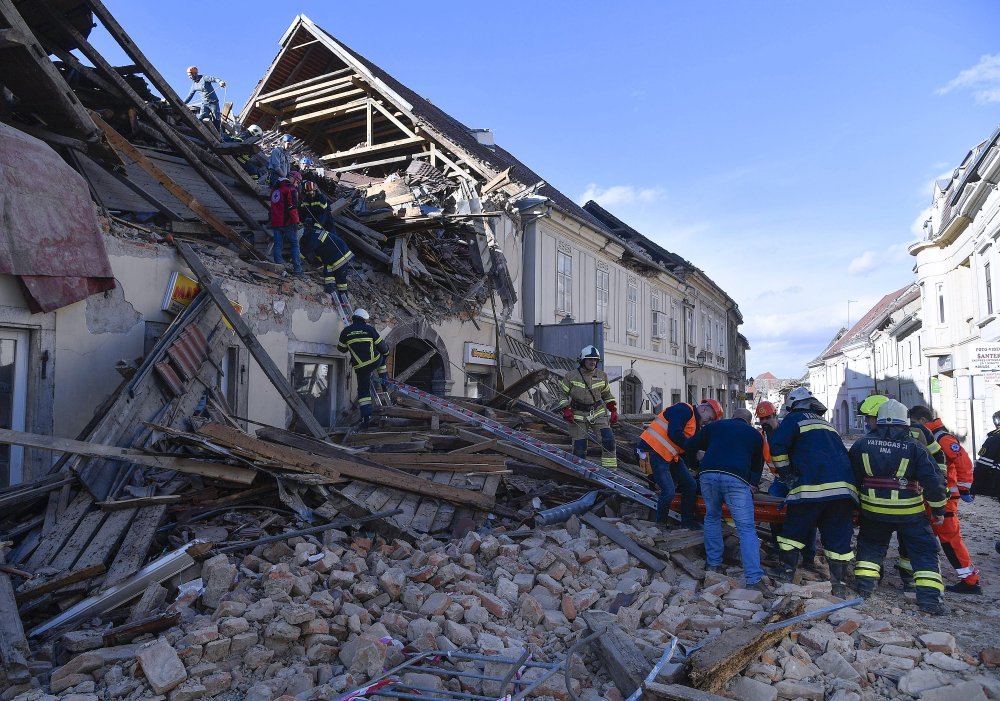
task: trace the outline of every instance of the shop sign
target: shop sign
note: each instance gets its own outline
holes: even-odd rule
[[[479,365],[496,366],[497,362],[497,351],[495,346],[466,342],[464,356],[465,363]]]
[[[970,362],[970,370],[972,374],[977,375],[1000,373],[1000,343],[984,343],[973,346]]]

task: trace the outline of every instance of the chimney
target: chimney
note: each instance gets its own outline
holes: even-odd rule
[[[483,128],[481,129],[472,129],[470,130],[480,144],[492,149],[495,144],[492,130],[488,128]]]

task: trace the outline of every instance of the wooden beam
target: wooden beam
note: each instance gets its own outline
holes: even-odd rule
[[[395,380],[401,383],[405,383],[415,374],[429,363],[432,358],[439,354],[438,348],[430,348],[427,352],[413,363],[394,376]]]
[[[386,109],[383,106],[380,101],[373,100],[371,105],[384,116],[406,134],[410,136],[417,136],[417,135],[413,128],[407,126],[398,119]]]
[[[358,99],[365,94],[363,90],[354,89],[344,91],[322,96],[313,95],[309,95],[286,104],[277,105],[276,108],[283,116],[294,116],[294,112],[308,108],[313,108],[319,106],[334,107],[338,105],[345,105]],[[345,100],[345,98],[354,98],[351,100]],[[288,115],[291,111],[292,115]]]
[[[647,675],[651,665],[632,637],[624,632],[620,625],[607,625],[604,633],[592,643],[597,649],[597,655],[617,688],[623,696],[628,696],[638,689]],[[585,611],[583,618],[594,632],[602,627],[596,614]]]
[[[789,627],[768,631],[763,627],[768,623],[800,615],[804,612],[804,602],[799,598],[786,597],[780,601],[766,620],[759,624],[744,623],[728,630],[692,654],[689,664],[689,678],[694,688],[713,693],[720,691],[731,678],[738,674],[765,651],[790,633]]]
[[[360,235],[365,236],[381,243],[387,242],[387,237],[383,234],[373,229],[342,214],[334,214],[333,216],[335,223]]]
[[[506,460],[505,456],[497,454],[489,455],[476,455],[445,453],[378,453],[370,454],[383,464],[395,467],[410,465],[417,467],[424,464],[454,464],[458,465],[481,464],[488,464],[497,467],[504,467]]]
[[[498,439],[495,438],[476,443],[449,451],[449,455],[465,455],[477,453],[486,450],[492,450],[496,449]]]
[[[312,473],[338,477],[343,476],[358,480],[390,487],[461,504],[465,504],[488,510],[492,508],[494,502],[493,498],[478,492],[430,482],[415,476],[380,465],[373,461],[354,456],[349,459],[315,455],[289,447],[268,443],[252,437],[235,429],[219,424],[210,423],[198,429],[199,435],[205,435],[224,445],[249,451],[279,462],[290,469]]]
[[[256,477],[255,471],[244,468],[186,458],[168,456],[150,455],[137,450],[56,437],[15,431],[7,429],[0,429],[0,443],[31,447],[92,457],[99,457],[127,463],[199,475],[243,485],[250,485]]]
[[[695,689],[679,684],[663,684],[655,682],[650,682],[645,684],[645,695],[661,699],[665,701],[730,701],[729,697],[725,697],[712,693]]]
[[[342,82],[351,82],[351,77],[336,79],[347,74],[354,74],[353,69],[345,68],[291,84],[275,90],[259,95],[254,105],[276,101],[311,91],[318,90],[330,85]]]
[[[357,111],[362,111],[366,109],[367,98],[364,98],[340,105],[282,119],[280,123],[282,127],[288,127],[336,118],[339,116]]]
[[[525,374],[512,384],[504,388],[503,392],[498,392],[496,396],[487,401],[484,405],[495,408],[507,408],[516,401],[521,394],[543,381],[553,373],[546,368],[540,368]]]
[[[350,166],[335,168],[331,169],[329,168],[323,169],[328,173],[355,172],[371,167],[410,160],[411,156],[397,156],[393,157],[361,163],[357,163]]]
[[[211,297],[233,329],[240,338],[272,384],[292,410],[294,414],[313,437],[323,440],[327,438],[326,430],[322,427],[279,369],[215,281],[212,275],[189,245],[181,241],[175,241],[179,252],[203,288]]]
[[[92,113],[93,120],[104,132],[113,146],[131,159],[193,212],[207,223],[217,232],[240,247],[244,252],[258,260],[263,258],[247,241],[184,188],[171,179],[169,175],[101,118],[98,114]]]
[[[7,688],[30,681],[32,674],[27,662],[30,652],[16,604],[13,588],[8,574],[0,571],[0,669]],[[4,564],[4,559],[0,556],[0,564]]]
[[[655,557],[645,550],[627,535],[616,527],[590,511],[581,516],[582,521],[623,548],[632,556],[638,559],[640,563],[655,572],[660,572],[666,568],[666,563]]]
[[[184,158],[206,182],[240,218],[250,229],[266,234],[261,225],[243,206],[224,183],[206,166],[202,162],[179,133],[172,127],[164,122],[150,104],[143,100],[106,59],[59,13],[42,4],[47,10],[46,14],[65,32],[70,36],[87,59],[103,72],[132,103],[145,118]],[[255,251],[254,258],[261,258]]]
[[[344,151],[325,155],[320,157],[323,161],[338,161],[364,154],[373,153],[400,148],[412,144],[418,143],[424,141],[422,137],[415,136],[380,144],[372,145],[348,151]]]
[[[176,503],[181,501],[181,495],[161,495],[110,501],[97,502],[97,506],[105,511],[112,511],[164,504],[169,504]]]
[[[98,563],[70,572],[59,575],[41,584],[16,592],[15,599],[18,604],[35,599],[43,595],[92,578],[104,573],[106,569],[104,563]]]

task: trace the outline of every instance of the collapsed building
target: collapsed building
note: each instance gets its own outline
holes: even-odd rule
[[[794,648],[786,634],[802,615],[823,618],[842,605],[822,585],[790,586],[773,609],[727,575],[707,575],[697,560],[700,533],[667,533],[647,521],[653,496],[634,464],[635,426],[620,428],[618,474],[566,455],[567,430],[549,411],[553,377],[575,366],[574,349],[592,342],[602,349],[624,411],[636,415],[682,399],[712,397],[733,408],[743,388],[745,342],[738,305],[699,268],[649,240],[594,202],[579,206],[494,142],[490,130],[471,130],[299,15],[237,120],[266,130],[265,146],[281,132],[295,136],[293,150],[323,164],[316,176],[332,200],[336,225],[357,255],[348,276],[352,302],[369,310],[389,345],[396,402],[379,407],[376,430],[356,433],[353,377],[335,342],[343,323],[314,270],[299,278],[267,260],[267,211],[261,186],[240,165],[249,145],[225,141],[193,115],[99,0],[0,1],[3,39],[0,179],[5,183],[0,276],[0,384],[4,481],[0,489],[0,654],[9,698],[36,699],[51,693],[90,699],[170,694],[170,699],[320,697],[383,681],[385,666],[446,653],[457,664],[392,682],[399,693],[459,699],[533,695],[617,698],[638,689],[666,698],[709,698],[733,679],[736,696],[782,682],[787,698],[898,683],[900,674],[864,676],[847,662],[873,660],[880,622],[845,614],[817,625],[815,654]],[[95,17],[134,63],[113,66],[87,40]],[[572,656],[597,639],[586,668],[605,670],[591,681]],[[954,640],[929,638],[926,654],[958,654]],[[577,683],[556,684],[556,671]]]

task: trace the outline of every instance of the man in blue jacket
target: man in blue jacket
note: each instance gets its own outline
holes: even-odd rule
[[[722,533],[722,506],[726,505],[737,527],[746,587],[770,594],[762,579],[764,574],[760,564],[760,544],[755,527],[753,493],[759,483],[764,465],[762,435],[751,426],[752,416],[748,409],[740,408],[733,411],[733,418],[720,420],[707,425],[685,442],[684,449],[689,454],[705,451],[700,463],[699,479],[706,510],[704,522],[704,541],[706,552],[706,569],[716,571],[721,566],[724,547]]]
[[[193,84],[183,102],[186,106],[197,92],[201,94],[201,107],[197,117],[204,121],[211,119],[212,124],[218,129],[220,128],[220,108],[219,99],[215,91],[214,83],[218,83],[220,87],[226,88],[226,82],[220,78],[200,74],[196,66],[190,66],[186,71]]]
[[[789,413],[776,430],[770,443],[773,462],[779,478],[789,487],[786,503],[786,517],[778,540],[780,568],[776,578],[784,583],[792,581],[810,530],[818,528],[830,571],[834,594],[843,597],[847,592],[846,583],[852,558],[853,513],[859,499],[847,449],[835,428],[822,418],[827,409],[806,387],[798,387],[790,392],[785,402]]]

